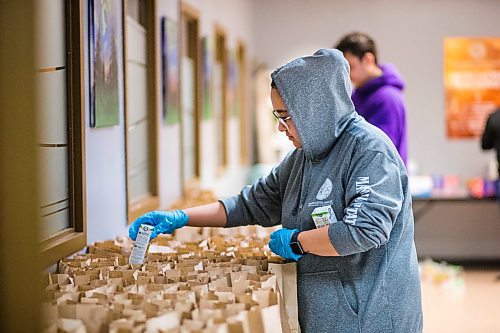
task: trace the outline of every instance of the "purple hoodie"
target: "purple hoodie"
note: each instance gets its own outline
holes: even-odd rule
[[[394,66],[390,64],[380,66],[383,72],[382,76],[371,80],[355,90],[352,96],[356,111],[370,123],[384,131],[389,137],[397,149],[405,165],[407,161],[407,142],[406,115],[403,95],[404,83],[401,76]]]

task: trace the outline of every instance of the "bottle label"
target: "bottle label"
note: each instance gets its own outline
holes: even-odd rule
[[[154,227],[146,224],[142,224],[139,229],[136,240],[132,249],[131,254],[129,259],[129,263],[135,265],[142,265],[144,262],[145,255],[147,251],[151,235],[153,231]]]

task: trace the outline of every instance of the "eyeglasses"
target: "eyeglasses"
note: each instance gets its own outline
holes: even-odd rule
[[[273,110],[273,114],[274,116],[278,121],[281,124],[288,130],[289,130],[289,125],[288,127],[287,121],[291,119],[291,117],[290,116],[284,117],[280,117],[279,113],[284,113],[288,111],[286,110]]]

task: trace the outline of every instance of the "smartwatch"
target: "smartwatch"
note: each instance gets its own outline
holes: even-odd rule
[[[297,231],[291,236],[290,243],[291,248],[294,254],[300,255],[304,255],[305,253],[299,241],[298,240],[298,236],[300,232]]]

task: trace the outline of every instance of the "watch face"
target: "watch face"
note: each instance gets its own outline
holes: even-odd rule
[[[299,242],[291,242],[290,245],[292,250],[295,254],[302,255],[303,253],[302,247],[301,246]]]

